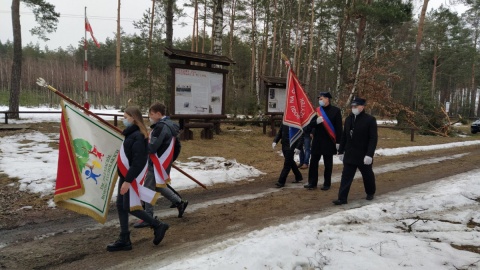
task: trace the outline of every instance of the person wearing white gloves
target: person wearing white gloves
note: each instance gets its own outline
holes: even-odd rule
[[[342,132],[342,116],[341,111],[338,107],[331,105],[332,95],[328,92],[321,92],[318,96],[319,107],[317,109],[317,116],[313,117],[308,126],[312,129],[313,140],[311,144],[310,161],[308,176],[308,183],[303,186],[309,190],[316,189],[319,179],[319,161],[323,155],[324,172],[323,173],[323,183],[321,190],[328,191],[331,186],[331,180],[333,168],[333,156],[337,154],[338,149],[337,144],[339,143]]]
[[[376,118],[364,112],[366,100],[356,96],[351,103],[352,113],[346,118],[344,128],[341,139],[339,149],[339,157],[343,162],[344,165],[341,178],[341,182],[338,195],[338,199],[332,202],[336,205],[346,204],[348,201],[348,195],[357,169],[360,170],[363,180],[367,200],[373,200],[376,191],[375,176],[372,167],[374,154],[376,149],[378,138]]]
[[[304,179],[294,160],[294,155],[300,153],[300,150],[303,146],[303,140],[299,139],[290,148],[289,133],[289,127],[282,124],[272,144],[272,148],[275,149],[277,143],[281,140],[282,147],[282,151],[284,158],[284,164],[280,175],[278,181],[275,185],[279,188],[284,187],[286,182],[287,177],[291,169],[295,176],[294,183],[298,183]]]

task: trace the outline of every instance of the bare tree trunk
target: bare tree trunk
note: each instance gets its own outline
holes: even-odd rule
[[[284,25],[284,21],[286,21],[282,19],[281,21],[280,19],[280,25],[278,33],[279,33],[279,54],[282,55],[283,53],[283,41]],[[279,57],[278,61],[278,65],[276,65],[276,69],[275,76],[280,77],[282,73],[282,67],[281,58]],[[285,6],[282,10],[281,18],[284,18],[285,12]]]
[[[207,4],[206,0],[205,0],[204,5],[204,16],[203,27],[203,31],[202,48],[202,53],[205,53],[205,47],[206,31],[207,14]]]
[[[118,109],[120,108],[121,82],[121,60],[120,62],[121,53],[120,55],[121,49],[121,39],[120,20],[121,0],[118,0],[117,17],[117,29],[116,50],[116,58],[115,89],[115,108]]]
[[[19,111],[19,103],[21,82],[22,60],[22,40],[21,35],[20,12],[20,0],[12,0],[12,4],[11,8],[12,12],[12,19],[13,41],[13,59],[11,73],[11,83],[9,103],[9,111]],[[10,118],[19,119],[19,113],[8,114]]]
[[[303,46],[304,30],[305,25],[303,24],[305,23],[303,19],[302,20],[301,24],[300,39],[298,48],[297,65],[296,70],[297,74],[301,74],[300,69],[302,66],[302,50]],[[305,80],[305,76],[303,72],[302,80]]]
[[[274,12],[273,19],[274,21],[272,38],[271,49],[272,53],[271,54],[270,71],[269,75],[272,76],[274,71],[275,65],[274,66],[275,60],[276,45],[277,27],[277,4],[277,0],[274,0],[274,4],[273,2],[274,8]]]
[[[172,47],[173,45],[173,14],[174,0],[167,0],[166,12],[165,17],[166,15],[166,46],[168,47]]]
[[[315,1],[313,0],[312,0],[311,13],[311,17],[309,31],[309,48],[307,64],[307,76],[305,81],[306,87],[306,91],[309,96],[312,97],[311,78],[312,68],[313,48],[313,43],[314,37],[313,33],[314,29],[314,18],[315,10],[314,5]]]
[[[294,55],[292,64],[294,65],[293,68],[294,68],[296,73],[298,74],[299,70],[299,62],[297,56],[297,52],[301,46],[298,41],[299,37],[299,31],[301,27],[300,25],[301,25],[303,21],[301,18],[301,14],[302,0],[298,0],[297,19],[297,24],[295,32],[295,40]]]
[[[353,86],[350,92],[346,105],[347,106],[349,105],[349,101],[352,99],[356,92],[359,81],[361,68],[361,64],[362,60],[361,57],[363,50],[364,39],[367,22],[366,14],[359,18],[359,23],[356,34],[355,47],[355,53],[354,68],[355,74]],[[365,5],[370,5],[371,0],[365,0]]]
[[[213,51],[212,51],[214,55],[222,55],[222,49],[223,27],[223,0],[216,0],[213,26],[214,24],[213,47]]]
[[[254,92],[255,87],[256,61],[256,45],[257,47],[256,40],[256,0],[251,0],[251,9],[252,13],[251,24],[252,29],[251,44],[252,49],[251,60],[252,67],[250,81],[252,92]]]
[[[196,30],[198,23],[198,1],[196,0],[194,2],[194,14],[192,32],[191,47],[191,51],[195,51],[194,50],[196,47],[196,39],[197,41],[196,34]]]
[[[479,30],[478,28],[480,19],[478,15],[478,10],[477,13],[476,19],[474,23],[475,30],[474,31],[474,42],[473,47],[475,51],[473,57],[471,75],[471,98],[470,117],[472,117],[476,115],[480,115],[480,103],[479,101],[477,112],[475,112],[476,99],[477,91],[477,87],[475,79],[475,76],[476,62],[478,58],[477,49],[479,34]]]
[[[343,12],[343,19],[340,26],[337,37],[336,56],[336,86],[334,96],[339,94],[343,84],[341,78],[343,70],[343,61],[345,45],[345,39],[346,31],[350,21],[350,8],[354,0],[347,0]]]
[[[419,59],[420,48],[422,40],[424,23],[425,19],[425,15],[427,10],[429,0],[424,0],[424,1],[420,17],[418,26],[418,30],[416,39],[416,43],[413,61],[412,71],[411,76],[411,80],[412,80],[410,89],[408,97],[409,104],[413,109],[415,106],[415,102],[417,82],[416,78]]]
[[[152,93],[153,81],[151,69],[151,57],[152,51],[151,53],[152,48],[153,28],[154,19],[155,15],[155,0],[152,0],[152,5],[150,17],[149,34],[148,42],[147,55],[147,75],[149,82],[149,100],[148,104],[152,104]]]
[[[356,78],[353,86],[346,103],[345,106],[346,107],[348,107],[350,105],[350,101],[351,101],[356,91],[356,88],[358,84],[359,80],[358,80],[360,72],[362,61],[360,57],[359,58],[359,64],[358,62],[355,78]]]
[[[268,42],[269,36],[268,38],[269,30],[269,23],[270,17],[268,13],[267,14],[266,18],[264,21],[264,27],[262,45],[262,54],[260,66],[259,71],[259,75],[262,76],[266,74],[266,67],[268,48]],[[266,1],[269,3],[269,0]],[[259,79],[257,83],[259,83]]]
[[[236,5],[237,1],[236,0],[232,0],[231,7],[230,25],[229,46],[229,58],[233,60],[233,50],[234,34],[236,15]],[[230,72],[231,84],[233,92],[233,109],[235,117],[237,115],[238,107],[238,93],[236,85],[235,76],[233,65],[230,65]]]

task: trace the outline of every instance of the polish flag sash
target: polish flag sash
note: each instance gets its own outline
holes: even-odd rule
[[[132,182],[129,191],[130,211],[138,210],[142,210],[141,201],[147,202],[151,204],[155,204],[158,198],[159,194],[154,191],[143,186],[143,183],[147,174],[148,161],[140,173]],[[130,167],[127,157],[125,153],[123,144],[122,144],[117,160],[117,165],[120,172],[125,177]]]
[[[149,155],[151,160],[153,164],[154,174],[155,175],[156,187],[166,187],[167,184],[169,184],[171,180],[167,172],[168,167],[172,164],[174,146],[176,137],[172,137],[172,139],[167,149],[160,157],[155,153]]]
[[[333,125],[325,112],[322,107],[318,107],[320,108],[317,108],[317,112],[318,116],[320,116],[324,119],[323,124],[327,132],[332,139],[335,144],[336,142],[336,140],[335,129]]]

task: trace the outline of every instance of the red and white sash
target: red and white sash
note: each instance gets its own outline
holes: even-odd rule
[[[143,186],[144,181],[147,174],[148,161],[140,173],[132,182],[129,191],[130,207],[130,211],[142,209],[141,201],[147,202],[151,204],[155,204],[157,199],[159,195],[154,191]],[[117,160],[117,165],[122,175],[125,177],[130,167],[127,157],[125,153],[123,144],[122,144]]]
[[[166,171],[170,165],[172,161],[173,157],[175,140],[177,138],[173,137],[168,147],[164,153],[159,157],[157,153],[149,154],[151,160],[153,164],[153,168],[155,177],[156,187],[166,187],[166,185],[170,183],[170,178]]]

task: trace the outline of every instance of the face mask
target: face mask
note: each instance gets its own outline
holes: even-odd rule
[[[358,108],[352,108],[352,112],[354,115],[358,115],[360,112]]]
[[[322,108],[323,107],[325,106],[325,102],[323,100],[319,100],[319,104]]]
[[[155,124],[157,122],[151,118],[149,118],[149,122],[152,124]]]
[[[123,125],[126,127],[128,127],[132,125],[133,124],[129,122],[128,119],[123,119]]]

